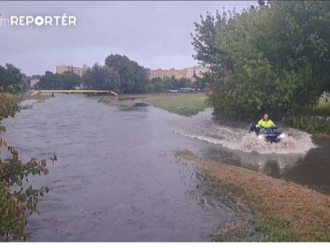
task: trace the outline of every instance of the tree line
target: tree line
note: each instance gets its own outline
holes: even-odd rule
[[[68,90],[83,86],[88,89],[103,90],[110,90],[124,94],[133,94],[157,92],[164,92],[170,90],[176,90],[184,87],[199,88],[203,88],[207,85],[203,80],[195,75],[193,81],[186,78],[182,78],[178,79],[174,77],[156,78],[149,79],[147,69],[140,65],[136,62],[131,60],[125,55],[111,54],[105,60],[105,65],[101,65],[96,63],[92,66],[88,66],[84,65],[82,69],[82,77],[72,72],[65,72],[62,74],[54,73],[46,70],[45,75],[37,75],[27,76],[18,68],[11,64],[6,64],[5,67],[0,66],[0,82],[10,90],[14,86],[24,90],[28,89],[30,80],[35,79],[39,80],[36,86],[37,89],[52,90]]]
[[[90,67],[86,66],[84,67],[83,78],[83,84],[89,89],[94,89],[111,90],[116,92],[128,94],[137,93],[145,93],[147,89],[148,81],[148,77],[146,69],[138,64],[137,62],[131,60],[126,56],[116,54],[112,54],[105,58],[105,65],[102,66],[97,63]]]
[[[29,82],[27,77],[23,72],[22,74],[21,70],[12,64],[6,63],[4,67],[0,65],[0,84],[1,90],[0,92],[4,92],[11,93],[19,91],[23,91],[28,88]]]
[[[96,63],[91,67],[85,66],[83,70],[83,84],[90,89],[104,89],[126,94],[135,94],[153,92],[161,92],[178,89],[184,87],[204,88],[206,84],[203,80],[196,76],[194,82],[186,78],[182,78],[178,79],[173,77],[155,78],[149,79],[147,69],[136,62],[131,60],[126,55],[112,54],[105,58],[105,65],[100,65]]]
[[[324,1],[266,1],[258,1],[259,6],[251,6],[239,13],[234,10],[221,13],[217,10],[215,16],[208,12],[204,18],[201,14],[200,23],[195,23],[195,32],[192,36],[192,42],[195,52],[194,58],[202,64],[210,68],[210,72],[203,78],[211,83],[212,90],[208,101],[214,107],[215,113],[224,115],[232,118],[243,119],[269,112],[278,117],[295,115],[299,109],[312,108],[316,106],[322,93],[330,91],[330,74],[329,70],[330,62],[330,2]]]
[[[161,77],[153,78],[150,81],[150,83],[148,89],[151,92],[157,92],[155,93],[165,92],[171,90],[177,90],[181,88],[185,88],[188,87],[190,88],[195,86],[195,84],[190,81],[190,80],[186,78],[182,78],[178,79],[173,76],[172,77],[168,77],[160,78]]]
[[[48,71],[47,72],[46,70],[45,75],[39,77],[39,80],[38,84],[37,85],[39,89],[50,90],[67,90],[74,89],[74,87],[80,86],[82,82],[82,80],[80,76],[72,72],[64,72],[63,74],[59,74]]]
[[[96,63],[91,66],[84,65],[82,69],[82,77],[79,76],[71,72],[67,72],[63,74],[58,74],[47,71],[44,76],[35,75],[30,78],[35,78],[40,79],[38,85],[39,89],[72,89],[77,86],[83,85],[86,89],[105,90],[111,90],[119,93],[128,94],[135,94],[153,92],[160,92],[187,87],[204,88],[206,83],[195,76],[194,82],[192,82],[188,79],[185,78],[177,79],[173,77],[165,78],[157,78],[149,79],[147,69],[124,55],[112,54],[106,57],[104,65]]]

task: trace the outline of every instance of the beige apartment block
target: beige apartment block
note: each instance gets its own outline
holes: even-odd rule
[[[164,70],[160,68],[159,68],[155,70],[150,70],[149,75],[149,77],[150,79],[159,77],[162,78],[169,77],[173,77],[173,75],[176,79],[185,78],[186,78],[187,73],[186,68],[178,70],[174,69],[176,68],[171,68],[168,70]]]
[[[61,74],[63,74],[65,72],[71,72],[76,74],[82,77],[82,68],[78,67],[63,65],[59,66],[56,66],[56,73]]]
[[[210,71],[208,70],[210,69],[203,67],[195,66],[193,67],[187,68],[187,78],[192,79],[194,75],[194,74],[198,77],[203,77],[203,73]]]
[[[33,88],[39,81],[39,79],[31,79],[30,82],[30,87]]]
[[[200,77],[204,76],[201,74],[210,70],[207,68],[196,66],[192,67],[177,70],[173,68],[172,68],[168,70],[164,70],[160,68],[159,68],[155,70],[150,70],[148,74],[150,79],[160,77],[160,78],[171,77],[173,76],[178,79],[183,78],[193,79],[194,74],[196,74],[196,76]]]

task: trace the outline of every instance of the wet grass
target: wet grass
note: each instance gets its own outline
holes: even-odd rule
[[[173,113],[185,116],[192,116],[205,109],[207,106],[205,102],[206,98],[207,97],[205,93],[170,93],[168,94],[160,94],[138,95],[126,95],[117,97],[111,96],[103,97],[101,101],[111,105],[120,106],[132,106],[135,104],[133,100],[141,100],[145,101],[149,103],[155,107],[163,109]]]
[[[287,118],[286,123],[290,126],[297,129],[308,132],[315,135],[320,136],[330,137],[330,120],[326,120],[325,118],[330,117],[330,98],[329,94],[324,94],[319,100],[318,106],[312,109],[308,110],[301,110],[296,113],[296,117]]]
[[[328,94],[324,94],[319,100],[319,102],[317,108],[314,109],[313,112],[315,115],[320,116],[329,117],[330,115],[330,95]]]
[[[146,98],[146,101],[156,107],[161,108],[173,113],[186,116],[190,116],[194,115],[203,110],[207,107],[206,102],[206,97],[207,97],[205,93],[177,93],[179,94],[167,95],[151,95]]]
[[[5,94],[7,99],[10,101],[17,103],[17,104],[20,103],[24,102],[26,100],[36,100],[36,102],[27,105],[21,104],[19,107],[20,110],[25,110],[33,108],[34,104],[43,102],[47,99],[51,97],[50,96],[40,95],[35,95],[33,96],[25,94]]]
[[[323,134],[326,136],[330,135],[330,121],[303,116],[297,118],[295,117],[289,119],[286,123],[292,127],[301,130],[308,132],[312,134],[317,134],[321,135]]]
[[[52,96],[46,95],[33,95],[33,96],[25,94],[6,94],[6,98],[11,101],[18,103],[25,100],[38,100],[38,102],[41,102],[50,98]]]
[[[216,242],[298,242],[300,238],[300,234],[296,231],[288,221],[282,220],[276,220],[264,218],[254,218],[247,223],[244,227],[222,236],[216,236],[212,239]]]
[[[330,241],[330,197],[303,186],[282,180],[273,178],[257,172],[246,169],[218,163],[201,160],[196,156],[188,151],[176,152],[176,157],[186,160],[197,162],[201,166],[201,170],[203,174],[216,182],[218,188],[233,195],[238,199],[256,210],[255,216],[243,228],[223,235],[218,235],[214,237],[214,241],[246,241],[291,242],[299,241],[312,242],[326,242]]]

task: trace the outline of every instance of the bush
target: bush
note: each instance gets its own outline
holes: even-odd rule
[[[33,175],[46,175],[50,172],[47,167],[47,161],[44,159],[40,161],[38,159],[32,158],[29,162],[24,164],[19,158],[18,153],[14,147],[8,146],[6,142],[2,139],[2,133],[6,131],[5,127],[1,125],[1,121],[9,117],[14,118],[16,113],[19,112],[19,103],[9,100],[4,93],[0,93],[0,148],[6,146],[11,155],[10,158],[2,159],[1,149],[0,152],[0,241],[17,240],[27,240],[30,236],[25,232],[27,224],[26,212],[28,211],[31,213],[38,212],[37,207],[39,198],[49,191],[48,187],[43,187],[40,189],[35,189],[30,185],[28,188],[24,189],[23,184],[24,181],[28,182],[28,176]],[[56,154],[52,157],[48,159],[53,162],[57,160]],[[13,191],[12,187],[21,188],[17,191]]]
[[[267,1],[266,5],[262,0],[259,7],[251,6],[238,13],[234,11],[225,11],[221,14],[217,11],[215,15],[207,13],[205,17],[201,16],[200,23],[195,23],[195,32],[192,44],[196,53],[193,57],[211,70],[207,76],[212,92],[208,100],[216,113],[235,119],[245,120],[254,116],[272,112],[277,113],[279,117],[287,116],[298,108],[311,108],[316,106],[321,95],[325,92],[330,92],[330,75],[328,71],[330,64],[330,51],[327,46],[330,41],[330,37],[327,32],[330,26],[330,2],[324,1]]]
[[[311,117],[299,116],[301,117],[295,117],[287,118],[286,121],[287,124],[295,128],[303,130],[310,132],[317,132],[330,133],[330,121],[328,121],[324,119],[319,119]]]

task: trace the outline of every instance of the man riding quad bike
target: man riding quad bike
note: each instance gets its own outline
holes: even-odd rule
[[[282,133],[274,130],[278,129],[277,128],[275,124],[269,119],[268,118],[268,114],[265,114],[263,118],[263,119],[260,120],[257,125],[250,124],[250,133],[255,132],[259,139],[260,138],[265,138],[267,142],[274,143],[275,143],[279,142],[285,135]]]

